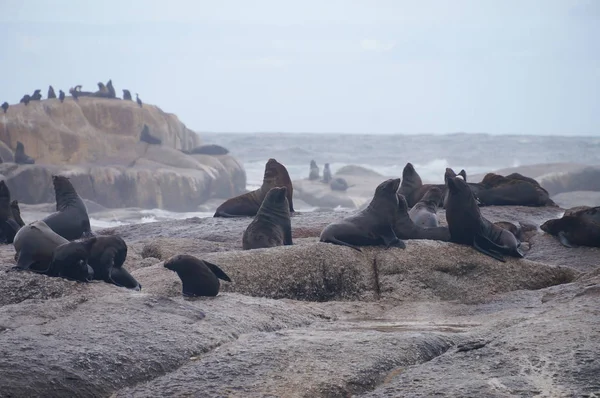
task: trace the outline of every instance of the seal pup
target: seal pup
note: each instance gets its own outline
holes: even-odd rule
[[[442,199],[443,195],[442,190],[436,186],[432,186],[419,201],[411,209],[408,213],[412,221],[417,225],[424,228],[439,227],[439,220],[437,216],[437,212],[438,206]]]
[[[58,246],[54,249],[52,259],[47,271],[45,275],[56,277],[61,277],[66,279],[84,282],[91,282],[94,278],[94,271],[87,261],[90,247],[94,243],[90,240],[82,242],[77,241],[64,243]]]
[[[61,103],[63,103],[65,98],[65,92],[64,94],[63,90],[59,90],[59,99]]]
[[[27,106],[31,99],[30,95],[26,94],[27,95],[24,95],[20,101],[20,103],[24,103],[25,105],[26,106]]]
[[[314,160],[311,160],[310,165],[309,177],[307,178],[310,180],[318,180],[320,177],[320,172],[319,168]]]
[[[540,226],[543,231],[557,237],[562,245],[571,248],[581,246],[600,247],[600,206],[597,207],[583,208],[568,210],[561,218],[548,220]]]
[[[208,144],[206,145],[198,146],[187,152],[187,154],[194,154],[215,155],[225,155],[229,153],[228,149],[218,145],[214,144]]]
[[[321,181],[321,182],[326,183],[330,183],[331,179],[332,181],[332,176],[329,163],[325,163],[324,166],[323,174],[323,178]]]
[[[409,215],[408,205],[404,196],[400,194],[397,194],[399,203],[397,217],[394,226],[394,232],[399,239],[421,239],[445,241],[450,241],[450,232],[448,227],[440,227],[440,226],[425,228],[415,224]]]
[[[42,96],[41,93],[41,89],[36,89],[31,97],[32,102],[33,100],[37,101],[41,100]]]
[[[113,235],[111,236],[97,236],[89,238],[83,241],[91,243],[88,247],[88,263],[92,268],[94,272],[94,279],[104,281],[118,286],[136,290],[141,290],[142,286],[123,266],[127,256],[128,249],[126,243],[120,236]]]
[[[53,99],[57,98],[53,87],[50,85],[48,89],[48,93],[47,98],[49,99]]]
[[[10,205],[10,192],[4,180],[0,181],[0,244],[9,244],[13,243],[16,234],[21,227],[13,218],[12,209]]]
[[[13,200],[10,204],[11,211],[12,215],[12,217],[15,221],[20,227],[24,226],[25,224],[21,217],[20,209],[17,200]]]
[[[116,98],[116,92],[114,88],[112,83],[112,79],[109,79],[109,80],[106,85],[106,87],[108,94],[108,98]]]
[[[56,212],[49,215],[42,220],[56,233],[69,240],[74,240],[82,237],[93,236],[90,225],[87,209],[83,201],[71,183],[68,177],[56,175],[52,177],[56,200]]]
[[[262,203],[254,219],[248,226],[244,232],[242,240],[242,246],[244,250],[273,247],[284,245],[293,245],[289,206],[286,195],[287,191],[287,187],[276,187],[269,190]]]
[[[365,209],[340,221],[334,222],[326,226],[320,234],[320,241],[350,247],[361,252],[360,246],[376,246],[383,245],[387,247],[396,247],[405,248],[405,244],[395,235],[394,226],[398,211],[399,201],[396,192],[400,184],[400,179],[390,179],[379,184],[375,191],[374,197]]]
[[[265,165],[265,169],[262,186],[259,189],[228,199],[217,208],[214,217],[232,217],[255,216],[259,209],[264,198],[271,188],[285,186],[287,189],[287,197],[290,213],[294,213],[293,202],[293,186],[287,170],[284,165],[278,162],[274,159],[270,158]]]
[[[59,246],[70,241],[53,232],[43,221],[37,221],[20,228],[15,236],[13,244],[16,251],[15,257],[17,264],[14,268],[20,270],[31,270],[37,272],[43,273],[47,272],[53,257],[54,249]]]
[[[2,108],[4,113],[6,113],[9,107],[9,104],[6,102],[5,102],[1,105],[1,109]]]
[[[182,283],[182,294],[185,296],[195,297],[200,296],[215,296],[219,293],[220,285],[219,278],[230,283],[232,279],[218,266],[207,261],[201,260],[193,256],[180,254],[172,257],[164,263],[164,267],[177,273]]]
[[[144,125],[140,135],[140,140],[141,142],[145,142],[152,145],[160,145],[162,144],[162,140],[158,138],[151,135],[149,129],[149,128],[145,123]]]
[[[14,153],[14,157],[15,163],[20,164],[34,164],[35,160],[29,156],[25,154],[25,150],[23,142],[17,141],[16,148]]]
[[[525,257],[519,248],[520,243],[510,231],[493,224],[481,215],[475,196],[465,181],[460,177],[450,177],[447,182],[449,192],[446,209],[446,217],[451,236],[451,241],[456,243],[470,245],[480,252],[505,263],[503,254],[520,258]]]
[[[126,89],[123,89],[123,99],[126,100],[132,101],[132,97],[130,91]]]
[[[140,98],[139,97],[138,93],[136,93],[136,101],[140,108],[144,105],[143,104]]]

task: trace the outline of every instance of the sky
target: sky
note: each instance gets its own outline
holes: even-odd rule
[[[188,0],[100,0],[0,0],[0,102],[17,103],[23,95],[39,88],[45,96],[49,85],[67,92],[69,88],[81,83],[83,90],[95,91],[97,82],[112,80],[119,96],[123,87],[167,112],[175,113],[188,127],[196,131],[231,132],[333,132],[389,134],[471,132],[498,134],[600,135],[600,0],[364,0]]]

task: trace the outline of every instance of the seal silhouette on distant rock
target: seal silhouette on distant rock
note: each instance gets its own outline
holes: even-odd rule
[[[109,98],[109,92],[106,86],[101,82],[99,82],[97,83],[98,87],[98,92],[97,90],[94,94],[95,97],[105,98]]]
[[[336,177],[331,180],[330,185],[331,190],[344,192],[345,191],[353,185],[348,185],[347,181],[345,179],[340,177]]]
[[[13,243],[16,234],[21,227],[16,221],[13,216],[11,205],[10,192],[4,180],[0,181],[0,244],[8,244]]]
[[[441,189],[435,186],[432,186],[419,201],[411,209],[408,214],[413,222],[418,226],[426,228],[437,227],[439,226],[439,220],[437,216],[437,212],[438,206],[442,199],[443,194]]]
[[[24,226],[25,224],[21,217],[21,215],[19,205],[17,200],[14,200],[10,202],[10,206],[12,214],[12,217],[19,226]]]
[[[142,286],[123,266],[127,256],[128,249],[124,240],[115,234],[110,236],[97,236],[86,239],[92,243],[89,247],[88,264],[93,268],[95,280],[102,280],[120,287],[124,287],[130,289],[141,290]]]
[[[327,225],[320,234],[320,241],[334,244],[347,246],[360,251],[360,246],[380,246],[405,248],[405,244],[395,235],[394,226],[398,211],[399,201],[396,192],[400,184],[400,179],[390,179],[379,184],[369,205],[363,210],[340,221]]]
[[[26,105],[27,106],[31,100],[31,96],[27,94],[25,95],[24,95],[20,101],[20,103],[22,103]]]
[[[152,145],[160,145],[162,144],[162,140],[150,134],[150,132],[149,128],[146,123],[144,125],[140,135],[140,140],[141,142],[145,142]]]
[[[423,184],[419,175],[410,161],[404,166],[402,177],[402,181],[398,193],[404,196],[409,206],[412,207],[417,203],[432,186],[436,186],[444,191],[444,185]]]
[[[130,91],[126,89],[123,89],[123,99],[126,100],[132,101],[132,97]]]
[[[106,85],[106,86],[108,93],[108,98],[116,98],[116,92],[113,86],[112,81],[110,78],[109,80]]]
[[[311,160],[310,165],[309,177],[307,178],[310,180],[318,180],[320,177],[320,171],[318,166],[315,161],[316,160]]]
[[[68,177],[56,175],[52,177],[56,200],[56,212],[49,215],[42,220],[56,233],[69,240],[74,240],[83,237],[93,236],[91,230],[89,218],[85,204],[71,183]]]
[[[23,143],[19,141],[17,141],[16,148],[14,153],[14,157],[15,163],[20,164],[34,164],[35,162],[36,161],[25,153],[25,149]]]
[[[229,153],[227,149],[221,146],[214,144],[208,144],[206,145],[198,146],[189,151],[184,153],[191,154],[215,155],[225,155]]]
[[[61,90],[59,90],[59,99],[61,103],[63,103],[65,98],[65,93]]]
[[[217,208],[214,217],[231,217],[252,216],[256,215],[261,205],[264,198],[271,188],[278,187],[287,187],[286,192],[290,213],[294,213],[293,204],[293,185],[286,168],[282,164],[271,158],[266,162],[262,186],[258,189],[227,200]]]
[[[136,101],[138,105],[140,108],[144,106],[143,105],[142,101],[139,97],[138,93],[136,93]]]
[[[519,250],[520,243],[510,231],[495,225],[481,215],[479,208],[474,195],[467,183],[460,177],[451,177],[447,179],[448,189],[448,197],[446,205],[446,217],[451,236],[451,241],[456,243],[470,245],[482,253],[504,262],[503,254],[521,258],[525,255]]]
[[[172,257],[164,263],[164,267],[177,273],[182,283],[182,294],[185,296],[215,296],[219,293],[220,285],[219,279],[230,282],[232,281],[227,274],[218,266],[207,261],[201,260],[193,256],[180,254]]]
[[[242,246],[244,250],[272,247],[286,245],[293,245],[289,206],[286,195],[287,191],[287,187],[276,187],[269,190],[262,203],[254,219],[248,226],[244,232],[242,240]]]
[[[569,247],[586,246],[595,247],[600,247],[600,206],[595,207],[584,207],[575,209],[567,210],[561,218],[548,220],[539,227],[544,231],[549,234],[557,236],[562,245]]]
[[[91,282],[94,278],[94,272],[92,268],[88,263],[89,250],[93,242],[89,240],[82,242],[77,241],[64,243],[56,247],[53,252],[52,260],[46,273],[49,276],[59,277],[82,282]]]
[[[321,182],[326,183],[330,183],[332,179],[332,174],[331,172],[329,163],[325,163],[324,166],[323,174],[323,178],[321,181]]]
[[[41,100],[42,96],[41,93],[41,89],[36,89],[32,95],[31,95],[30,99],[33,101],[37,101]]]
[[[410,239],[421,239],[445,241],[450,241],[450,230],[446,227],[440,227],[440,226],[425,228],[415,224],[409,215],[408,205],[403,195],[397,194],[399,203],[398,212],[394,226],[394,232],[399,239],[409,240]]]
[[[47,272],[52,261],[54,250],[57,247],[69,241],[54,232],[42,221],[36,221],[19,229],[14,239],[14,245],[16,252],[15,258],[17,262],[16,269],[23,270],[31,270],[37,272],[43,273]]]
[[[47,98],[49,99],[53,99],[57,98],[53,87],[50,85],[48,89],[48,93]]]
[[[4,113],[6,113],[9,107],[9,106],[8,102],[4,102],[3,104],[2,102],[1,108],[2,108]]]

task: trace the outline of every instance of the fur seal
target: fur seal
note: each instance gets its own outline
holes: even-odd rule
[[[252,216],[256,215],[261,205],[264,198],[271,188],[278,187],[286,187],[288,201],[290,213],[294,213],[293,202],[293,186],[287,170],[284,165],[278,162],[274,159],[270,157],[265,166],[265,170],[262,184],[260,188],[254,191],[243,194],[227,200],[218,207],[213,217],[229,217]]]
[[[320,172],[319,168],[314,160],[311,160],[310,165],[309,177],[307,178],[310,180],[318,180],[320,177]]]
[[[65,243],[56,247],[53,252],[52,260],[46,273],[48,276],[61,277],[67,279],[83,282],[91,282],[94,278],[94,271],[87,261],[90,247],[94,243],[88,240],[83,242],[78,241]]]
[[[4,113],[6,113],[9,107],[9,104],[7,102],[3,102],[5,103],[2,103],[1,108],[2,108]]]
[[[11,214],[12,212],[12,217],[15,221],[20,227],[24,226],[25,224],[21,217],[20,209],[17,200],[14,200],[10,202]]]
[[[160,145],[162,144],[162,140],[158,138],[151,135],[149,129],[149,128],[145,123],[144,125],[140,135],[140,140],[141,142],[145,142],[152,145]]]
[[[184,153],[190,154],[194,154],[215,155],[225,155],[229,153],[228,149],[218,145],[214,144],[208,144],[206,145],[198,146],[189,151]]]
[[[350,186],[345,179],[340,177],[335,177],[337,178],[332,179],[330,183],[330,186],[331,190],[338,191],[346,191]]]
[[[4,180],[0,181],[0,244],[9,244],[13,243],[16,234],[21,227],[14,219],[11,206],[10,205],[10,192]]]
[[[114,88],[112,83],[112,79],[109,79],[109,80],[106,85],[106,87],[108,94],[108,98],[116,98],[116,92]]]
[[[436,186],[444,191],[444,185],[423,184],[419,175],[416,171],[413,165],[409,162],[404,167],[402,175],[402,181],[398,193],[404,196],[410,208],[411,207],[415,206],[432,186]]]
[[[361,252],[360,246],[376,246],[383,245],[387,247],[396,247],[405,248],[405,244],[396,235],[394,231],[394,225],[398,212],[399,200],[396,192],[400,184],[400,179],[390,179],[379,184],[369,205],[363,210],[340,221],[329,224],[321,231],[320,241],[350,247]]]
[[[109,236],[97,236],[89,238],[84,241],[90,243],[89,246],[88,264],[93,268],[95,280],[102,280],[120,287],[124,287],[130,289],[141,290],[142,286],[123,266],[127,256],[128,249],[124,240],[120,237],[115,235]]]
[[[477,197],[482,205],[501,205],[544,206],[556,206],[556,204],[551,200],[547,191],[543,188],[534,180],[516,173],[511,174],[512,178],[505,177],[494,173],[488,173],[479,184],[481,188],[477,190]]]
[[[61,103],[63,103],[65,98],[65,92],[64,94],[63,90],[59,90],[59,99]]]
[[[321,181],[324,183],[330,183],[331,179],[332,181],[332,176],[329,163],[325,163],[324,166],[323,174],[323,178]]]
[[[126,89],[123,89],[123,99],[126,100],[132,101],[132,97],[130,91]]]
[[[56,200],[56,212],[51,214],[42,220],[56,233],[69,240],[79,239],[83,236],[92,236],[90,224],[86,206],[71,183],[68,177],[56,175],[52,177]]]
[[[437,215],[437,208],[443,197],[443,193],[441,189],[435,186],[432,186],[419,201],[411,209],[408,214],[413,222],[418,226],[426,228],[437,227],[439,226],[439,221]]]
[[[525,255],[519,250],[520,243],[514,235],[509,231],[493,224],[481,215],[476,199],[471,189],[461,177],[450,177],[447,181],[449,194],[446,209],[446,216],[451,236],[451,241],[456,243],[470,245],[480,252],[498,260],[504,262],[503,254],[521,258]]]
[[[400,194],[397,194],[399,203],[397,217],[394,226],[394,231],[399,239],[423,239],[445,241],[450,241],[450,232],[448,227],[440,227],[440,226],[425,228],[418,225],[411,219],[408,209],[408,205],[404,196]]]
[[[106,86],[101,82],[99,82],[97,83],[98,87],[98,92],[97,90],[94,94],[95,97],[105,98],[109,98],[109,92]]]
[[[140,98],[139,97],[138,93],[136,93],[136,101],[140,108],[144,105],[143,104]]]
[[[48,89],[48,93],[47,98],[49,99],[53,99],[57,98],[53,87],[50,85]]]
[[[561,244],[567,247],[587,246],[594,247],[600,247],[600,206],[597,207],[583,208],[569,210],[559,219],[550,219],[539,227],[545,232],[558,237]]]
[[[164,267],[177,273],[182,283],[182,294],[185,296],[215,296],[219,293],[220,285],[219,279],[230,282],[232,281],[227,274],[218,266],[190,255],[175,255],[164,263]]]
[[[242,246],[244,250],[273,247],[284,245],[293,245],[289,206],[286,195],[287,191],[287,187],[276,187],[269,190],[262,203],[254,219],[248,226],[244,232],[242,240]]]
[[[31,99],[30,95],[26,94],[27,95],[24,95],[20,101],[20,103],[24,103],[25,105],[26,106],[27,106]]]
[[[32,95],[31,95],[30,99],[33,101],[37,101],[41,100],[42,96],[41,93],[41,89],[36,89]]]
[[[34,164],[35,160],[29,156],[25,154],[25,151],[23,143],[19,141],[17,141],[16,148],[14,153],[14,157],[15,163],[20,164]]]
[[[30,270],[43,273],[47,272],[52,261],[54,249],[59,246],[70,241],[53,232],[43,221],[36,221],[21,228],[17,233],[13,242],[16,252],[16,256],[17,264],[15,268],[21,270]]]

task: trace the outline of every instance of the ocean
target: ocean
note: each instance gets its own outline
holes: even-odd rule
[[[310,161],[314,159],[322,170],[324,163],[329,163],[333,174],[341,167],[350,164],[363,166],[386,176],[401,176],[406,162],[412,162],[425,183],[442,183],[445,167],[451,167],[457,171],[464,168],[470,176],[504,168],[546,163],[567,163],[600,164],[600,137],[581,137],[471,134],[460,133],[441,135],[426,134],[412,135],[390,135],[326,133],[199,133],[204,143],[221,145],[229,149],[230,153],[243,163],[247,176],[247,189],[252,190],[261,186],[266,161],[273,157],[286,166],[292,180],[307,178]],[[140,223],[197,217],[212,217],[214,210],[196,212],[180,213],[157,209],[116,209],[98,213],[90,214],[93,230],[134,223]],[[31,210],[24,212],[24,221],[31,222],[41,218],[49,213]],[[310,211],[315,208],[298,208],[299,211]]]

